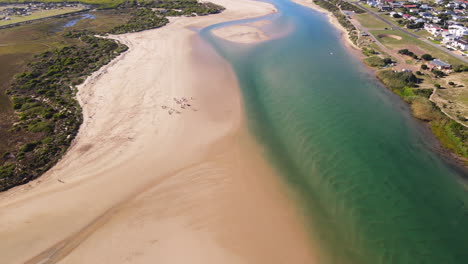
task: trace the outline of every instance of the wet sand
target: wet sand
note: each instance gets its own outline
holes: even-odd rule
[[[114,37],[130,47],[129,51],[93,75],[80,87],[78,97],[83,108],[84,122],[73,145],[63,159],[44,176],[28,184],[15,188],[0,195],[0,251],[3,263],[271,263],[313,263],[314,259],[301,218],[274,172],[262,158],[261,151],[251,139],[245,126],[240,92],[232,69],[188,28],[201,27],[223,21],[260,16],[274,11],[273,7],[264,3],[240,0],[215,0],[228,9],[223,14],[193,18],[177,18],[164,28]]]

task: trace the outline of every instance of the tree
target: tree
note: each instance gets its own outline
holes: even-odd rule
[[[390,58],[384,58],[383,61],[385,65],[391,64],[392,63],[392,59]]]
[[[455,86],[455,83],[451,81],[448,83],[448,84],[452,86]]]
[[[422,70],[427,70],[428,68],[429,67],[425,64],[422,64],[421,67]]]
[[[434,59],[432,56],[433,55],[428,54],[424,54],[420,57],[426,61],[430,61]]]
[[[433,74],[437,77],[441,77],[445,76],[444,72],[443,72],[439,70],[433,70]]]

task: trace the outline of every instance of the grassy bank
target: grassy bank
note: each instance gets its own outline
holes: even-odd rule
[[[352,42],[356,44],[358,37],[358,32],[354,26],[346,17],[340,10],[349,10],[359,14],[364,13],[366,11],[344,1],[338,0],[313,0],[315,4],[329,11],[336,17],[338,21],[348,32],[349,37]]]
[[[441,112],[440,108],[428,99],[433,89],[416,89],[420,80],[412,72],[395,72],[391,70],[381,70],[377,72],[377,78],[383,82],[387,87],[397,94],[404,100],[411,105],[412,112],[415,117],[428,123],[436,137],[439,139],[443,146],[459,156],[464,160],[466,165],[468,161],[468,128],[452,120]]]
[[[349,33],[350,39],[362,49],[363,53],[366,57],[362,60],[371,67],[379,68],[376,74],[378,79],[388,88],[397,94],[404,100],[411,105],[412,112],[415,117],[428,123],[435,136],[439,139],[442,145],[462,159],[466,166],[468,163],[468,128],[451,119],[441,111],[439,107],[428,99],[433,91],[434,86],[424,82],[436,83],[433,79],[432,73],[428,72],[425,74],[416,76],[411,72],[400,72],[391,70],[387,68],[393,64],[392,58],[380,51],[378,46],[372,43],[361,41],[356,29],[341,12],[337,5],[340,5],[342,1],[313,0],[316,4],[332,13]],[[370,32],[386,46],[393,49],[405,48],[407,46],[418,47],[429,52],[435,56],[456,65],[462,64],[459,60],[401,32],[393,30],[373,30]],[[341,5],[341,9],[346,10],[351,10],[357,13],[356,17],[367,26],[373,28],[383,27],[385,25],[372,17],[368,16],[356,6]]]

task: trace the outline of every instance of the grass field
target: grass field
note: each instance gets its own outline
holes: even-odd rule
[[[458,59],[423,42],[403,32],[396,30],[371,30],[370,33],[374,35],[382,44],[392,49],[397,50],[401,49],[408,48],[408,45],[414,45],[430,54],[434,57],[442,60],[454,65],[465,64]],[[386,35],[384,34],[391,35],[395,35],[401,38],[400,40],[394,38],[388,37],[379,38],[378,35]]]
[[[44,10],[36,11],[30,15],[28,16],[13,16],[12,15],[11,20],[1,20],[0,22],[0,26],[8,25],[10,24],[28,21],[47,17],[59,15],[78,11],[81,10],[77,8],[67,7],[68,8],[64,8],[49,10]]]
[[[47,3],[48,2],[78,2],[88,4],[90,4],[105,8],[115,7],[120,4],[124,2],[124,0],[73,0],[42,0],[38,1],[30,0],[0,0],[0,3],[20,3],[39,2],[43,2]]]
[[[78,44],[76,39],[65,38],[61,35],[68,30],[79,29],[86,29],[98,32],[105,32],[118,25],[125,23],[130,17],[130,15],[121,10],[101,10],[89,13],[95,16],[95,19],[84,19],[79,21],[75,26],[61,30],[59,27],[75,17],[48,19],[19,26],[0,30],[0,94],[0,112],[4,111],[11,110],[7,97],[3,95],[3,91],[8,88],[11,78],[22,70],[25,65],[32,59],[33,55],[55,48],[60,48],[69,45]]]
[[[382,29],[390,26],[388,26],[388,25],[371,14],[367,13],[363,13],[365,14],[357,14],[354,16],[359,22],[363,27],[374,29]]]

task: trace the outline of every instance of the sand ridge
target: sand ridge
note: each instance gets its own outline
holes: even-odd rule
[[[244,125],[241,100],[236,80],[231,68],[188,28],[205,26],[224,21],[265,15],[274,11],[274,7],[265,3],[242,0],[215,0],[228,9],[223,14],[202,17],[173,19],[169,25],[159,29],[113,37],[129,46],[130,50],[91,76],[79,89],[78,98],[83,108],[84,122],[72,147],[62,160],[44,176],[28,184],[0,194],[0,251],[3,263],[280,263],[313,263],[313,257],[301,220],[269,167],[259,153],[259,149],[251,140]]]

